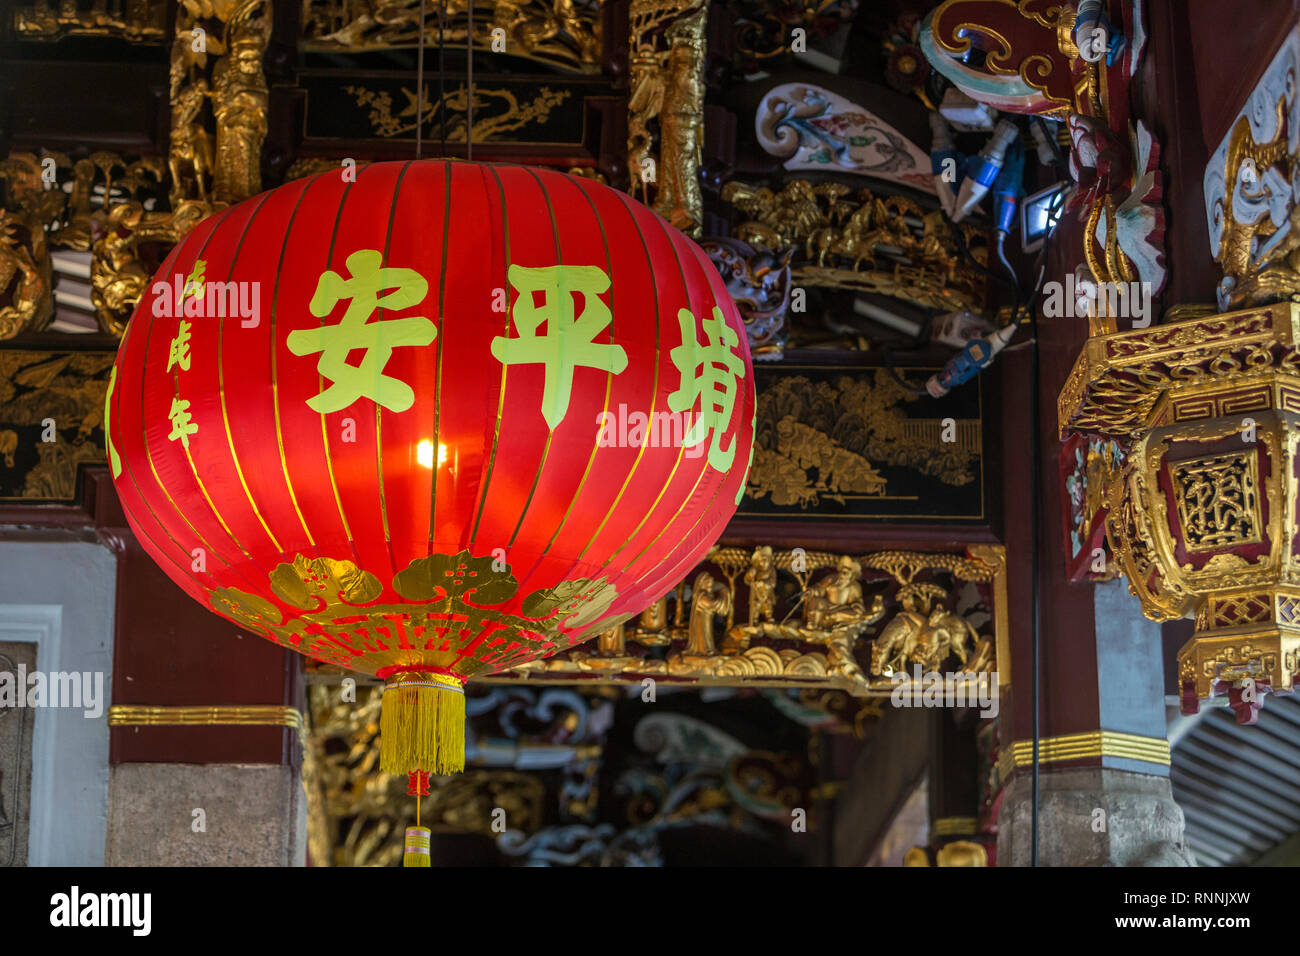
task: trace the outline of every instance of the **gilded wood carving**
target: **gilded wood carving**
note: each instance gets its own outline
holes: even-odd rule
[[[732,686],[832,688],[861,697],[888,696],[911,680],[913,669],[973,674],[995,672],[1005,619],[994,613],[1002,570],[999,557],[894,551],[855,556],[760,547],[752,549],[717,547],[703,565],[640,616],[599,635],[597,640],[544,660],[493,675],[484,682],[573,681],[634,684],[647,677],[668,682]]]
[[[1300,71],[1300,33],[1294,28],[1287,33],[1264,74],[1211,157],[1204,174],[1204,192],[1211,252],[1224,274],[1216,292],[1220,310],[1279,301],[1300,293],[1300,208],[1295,201],[1295,179],[1300,148],[1300,109],[1296,96],[1296,79]]]
[[[560,0],[554,3],[537,0],[482,0],[475,4],[473,47],[525,57],[575,72],[597,72],[600,68],[602,49],[602,0]],[[420,5],[406,0],[303,0],[302,35],[307,50],[355,52],[417,46],[420,34]],[[442,12],[441,35],[446,46],[464,48],[469,31],[468,4],[465,0],[448,0]],[[427,44],[436,44],[440,29],[438,2],[426,4],[424,30]]]
[[[1300,543],[1296,536],[1296,453],[1300,438],[1300,305],[1286,303],[1091,338],[1059,398],[1061,431],[1085,428],[1117,440],[1126,448],[1119,476],[1109,481],[1106,533],[1113,554],[1147,616],[1159,621],[1188,616],[1195,618],[1194,635],[1179,653],[1184,711],[1195,712],[1199,700],[1225,693],[1240,722],[1254,722],[1265,693],[1292,693],[1300,658]]]
[[[960,259],[955,228],[977,262],[988,260],[983,231],[969,223],[952,227],[938,210],[925,214],[915,202],[902,196],[880,197],[868,189],[855,190],[840,183],[791,179],[778,191],[738,181],[727,183],[721,197],[744,215],[732,232],[738,240],[768,249],[792,252],[792,279],[795,285],[825,286],[893,296],[925,308],[947,311],[979,310],[984,300],[985,279],[978,271]]]
[[[703,221],[703,199],[698,177],[703,141],[705,29],[708,6],[703,0],[633,0],[630,10],[630,71],[628,161],[632,190],[674,226],[697,237]]]

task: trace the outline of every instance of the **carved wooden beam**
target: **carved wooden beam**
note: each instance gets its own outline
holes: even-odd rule
[[[604,633],[595,640],[552,657],[488,677],[482,683],[550,682],[635,685],[648,678],[670,684],[835,689],[860,697],[887,697],[913,680],[915,669],[932,674],[951,664],[955,675],[997,673],[1000,660],[1008,660],[1004,549],[992,546],[971,550],[970,555],[892,551],[856,556],[761,547],[751,549],[717,547],[694,573],[636,619]],[[975,584],[976,602],[962,610],[978,623],[978,628],[956,612],[965,583]]]

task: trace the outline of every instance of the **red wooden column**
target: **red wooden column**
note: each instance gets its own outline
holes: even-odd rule
[[[1144,619],[1124,580],[1100,585],[1070,582],[1065,572],[1056,399],[1088,335],[1087,319],[1038,317],[1038,456],[1030,462],[1032,357],[1030,349],[1000,359],[996,392],[1003,431],[1003,533],[1008,548],[1012,689],[1001,705],[1000,746],[1004,779],[999,840],[999,864],[1026,864],[1031,858],[1032,789],[1029,782],[1033,732],[1033,585],[1038,585],[1040,735],[1039,856],[1043,864],[1186,862],[1189,858],[1182,844],[1182,816],[1169,791],[1164,695],[1166,663],[1158,625]],[[1134,85],[1134,109],[1160,141],[1166,214],[1165,259],[1169,274],[1165,292],[1152,311],[1154,323],[1171,306],[1213,302],[1218,272],[1210,259],[1202,186],[1205,162],[1276,47],[1277,36],[1295,20],[1296,3],[1251,0],[1228,9],[1207,0],[1153,0],[1147,11],[1148,50]],[[1054,234],[1044,279],[1062,283],[1082,260],[1082,223],[1069,214]],[[1037,562],[1033,560],[1032,467],[1041,479],[1042,496],[1037,513]],[[1104,811],[1108,828],[1101,832],[1091,825],[1095,810]]]

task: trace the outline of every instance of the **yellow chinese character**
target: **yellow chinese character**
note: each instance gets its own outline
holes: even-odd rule
[[[322,414],[341,410],[363,396],[395,412],[402,412],[414,405],[414,392],[405,382],[382,373],[396,346],[427,346],[437,337],[436,325],[423,316],[367,321],[378,310],[398,311],[419,304],[427,296],[427,281],[414,269],[382,266],[382,254],[376,250],[357,250],[345,260],[351,279],[327,269],[321,276],[308,308],[316,318],[325,318],[343,298],[351,301],[337,325],[290,332],[286,340],[289,350],[298,356],[321,352],[316,368],[332,385],[306,401],[309,407]],[[359,349],[365,353],[357,366],[347,362],[349,352]]]
[[[179,324],[177,337],[171,340],[169,358],[166,371],[170,371],[176,364],[184,371],[189,371],[191,358],[189,343],[190,336],[189,332],[191,327],[189,323],[182,319]]]
[[[732,417],[737,392],[736,379],[745,377],[744,360],[734,351],[739,344],[738,333],[728,326],[720,309],[714,306],[713,317],[700,322],[708,341],[703,346],[698,342],[693,314],[685,307],[677,312],[683,343],[668,353],[681,375],[679,389],[668,396],[667,403],[672,412],[690,412],[697,398],[701,399],[701,409],[683,440],[685,447],[691,447],[712,436],[708,457],[709,465],[722,473],[729,470],[735,455],[735,438],[726,450],[721,449],[721,439]]]
[[[598,296],[609,288],[612,280],[597,266],[556,266],[532,268],[510,265],[507,278],[518,295],[510,312],[518,338],[495,337],[491,344],[492,354],[504,364],[543,364],[545,371],[541,412],[549,427],[553,429],[564,419],[570,401],[574,372],[579,365],[620,374],[627,366],[626,352],[618,345],[594,342],[595,337],[606,329],[612,320],[612,312]],[[575,316],[574,296],[583,295],[583,310]],[[535,292],[542,292],[542,305],[536,305]],[[547,327],[544,335],[536,331],[544,321]]]
[[[205,260],[200,259],[195,261],[191,274],[187,278],[182,292],[181,301],[191,295],[199,298],[203,296],[205,284]]]
[[[189,436],[198,432],[198,425],[193,422],[189,411],[190,401],[174,398],[169,414],[172,424],[172,429],[168,437],[172,441],[179,439],[187,450],[188,448]]]

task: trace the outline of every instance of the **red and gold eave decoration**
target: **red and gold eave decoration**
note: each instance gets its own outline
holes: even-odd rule
[[[130,525],[148,554],[188,593],[238,625],[302,654],[385,680],[380,767],[391,774],[463,769],[464,681],[565,650],[637,614],[673,586],[712,546],[739,502],[753,454],[754,377],[743,323],[713,266],[697,246],[641,204],[603,185],[541,169],[418,160],[327,172],[267,192],[202,222],[171,253],[132,316],[113,369],[104,421],[111,472]]]

